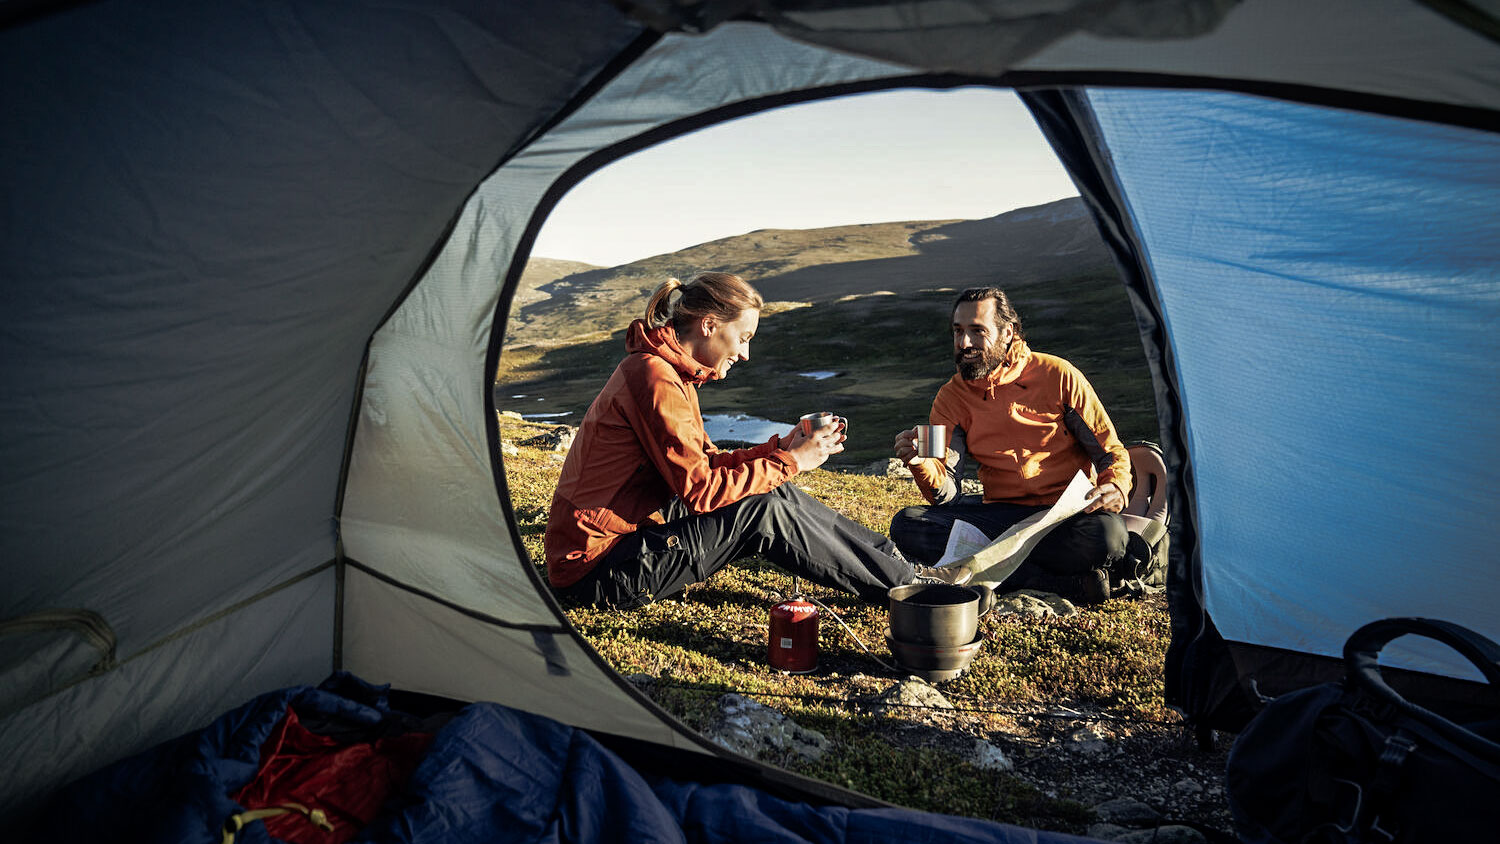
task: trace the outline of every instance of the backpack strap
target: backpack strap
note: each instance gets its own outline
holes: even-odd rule
[[[1364,697],[1378,706],[1422,724],[1472,754],[1500,766],[1500,743],[1490,739],[1406,699],[1387,684],[1380,674],[1378,659],[1380,651],[1392,640],[1407,634],[1423,636],[1449,646],[1467,659],[1484,677],[1491,687],[1500,686],[1500,646],[1478,633],[1452,622],[1436,619],[1412,617],[1399,617],[1379,620],[1366,624],[1350,635],[1344,646],[1346,695],[1353,698]]]
[[[1084,449],[1096,471],[1101,472],[1115,462],[1116,458],[1101,445],[1096,435],[1073,407],[1064,404],[1063,424]]]
[[[1154,548],[1165,534],[1167,530],[1167,526],[1162,522],[1148,519],[1144,525],[1136,532],[1145,540],[1148,545]]]

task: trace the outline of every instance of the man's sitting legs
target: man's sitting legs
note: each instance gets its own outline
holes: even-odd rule
[[[1128,536],[1123,520],[1118,514],[1099,512],[1075,515],[1056,526],[1038,543],[1023,565],[1004,582],[1004,588],[1036,588],[1091,602],[1108,598],[1108,572],[1125,554]],[[1047,508],[1000,503],[984,504],[980,495],[965,495],[947,505],[906,507],[891,520],[890,536],[909,560],[930,564],[941,557],[955,519],[970,523],[992,540],[1023,519]]]
[[[908,507],[897,513],[891,523],[889,535],[909,561],[931,564],[942,556],[954,521],[961,520],[973,525],[992,539],[1021,520],[1043,508],[1003,504],[984,504],[979,494],[962,495],[949,504],[941,505]]]

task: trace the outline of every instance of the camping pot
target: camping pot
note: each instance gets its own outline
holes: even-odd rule
[[[977,636],[978,619],[994,606],[994,592],[989,586],[982,584],[963,586],[917,583],[888,589],[891,639],[907,644],[952,647],[971,644]]]

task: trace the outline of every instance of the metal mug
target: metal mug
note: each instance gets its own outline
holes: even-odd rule
[[[938,424],[916,425],[916,436],[914,444],[917,458],[936,458],[945,459],[947,455],[948,435],[947,425]]]
[[[846,418],[825,411],[807,414],[800,417],[798,426],[804,434],[810,436],[813,432],[832,425],[843,425],[846,432],[848,424]]]

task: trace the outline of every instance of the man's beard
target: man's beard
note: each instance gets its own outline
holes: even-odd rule
[[[979,352],[977,356],[966,359],[964,352],[955,352],[955,362],[960,376],[966,380],[977,380],[987,377],[1000,366],[1004,358],[1005,350],[997,347],[987,347]]]

